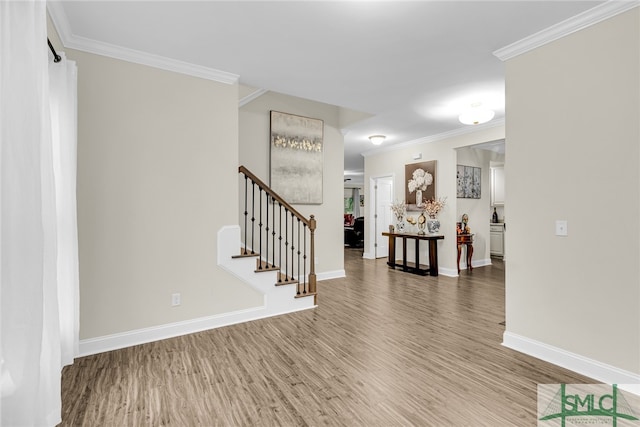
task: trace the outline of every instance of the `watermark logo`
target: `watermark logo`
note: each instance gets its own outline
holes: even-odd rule
[[[611,426],[615,427],[630,426],[640,427],[640,420],[636,414],[640,412],[640,406],[639,397],[629,393],[626,397],[624,392],[619,389],[617,385],[597,384],[539,384],[538,389],[538,426],[544,427],[559,426],[563,427],[583,425],[596,426]]]

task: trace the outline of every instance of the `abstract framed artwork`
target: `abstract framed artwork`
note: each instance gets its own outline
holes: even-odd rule
[[[322,120],[274,111],[270,111],[270,187],[286,201],[291,204],[323,204],[323,140],[324,124]]]
[[[423,210],[422,203],[427,200],[436,199],[436,181],[437,175],[436,173],[437,161],[435,160],[410,164],[405,164],[405,200],[407,211],[419,211]]]
[[[462,198],[481,199],[481,169],[482,168],[462,165],[457,165],[457,175],[456,179],[457,189],[457,198]]]

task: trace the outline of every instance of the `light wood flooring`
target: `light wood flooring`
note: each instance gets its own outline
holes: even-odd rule
[[[501,346],[504,316],[504,268],[502,263],[462,272],[460,278],[417,276],[387,269],[386,259],[362,260],[361,250],[345,248],[347,278],[318,282],[318,308],[304,311],[81,358],[63,372],[63,425],[108,426],[176,425],[181,426],[536,426],[536,387],[538,383],[585,383],[594,381]]]

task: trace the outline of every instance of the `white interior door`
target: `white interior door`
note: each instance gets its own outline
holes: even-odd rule
[[[389,225],[392,224],[391,212],[391,208],[393,197],[393,178],[388,177],[376,178],[374,183],[375,195],[375,228],[374,232],[375,238],[374,240],[375,244],[375,257],[379,258],[388,256],[388,238],[382,235],[381,233],[388,230]]]

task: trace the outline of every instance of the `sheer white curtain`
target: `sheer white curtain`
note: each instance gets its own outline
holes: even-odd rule
[[[75,215],[75,80],[57,76],[65,71],[52,71],[50,92],[46,22],[46,2],[32,1],[0,1],[0,278],[0,346],[2,402],[0,418],[3,426],[29,426],[54,425],[60,422],[61,397],[60,392],[61,369],[64,363],[71,363],[77,351],[77,245]],[[65,106],[63,92],[70,93],[73,100]]]
[[[62,59],[59,63],[49,62],[49,85],[53,157],[53,166],[55,181],[57,232],[57,283],[60,323],[61,359],[63,365],[72,364],[74,356],[78,354],[79,318],[78,257],[76,199],[77,131],[77,68],[75,62],[67,60],[64,52],[59,52]]]
[[[353,188],[352,190],[353,204],[353,214],[354,218],[357,218],[361,216],[360,213],[360,200],[359,189],[357,188]]]

